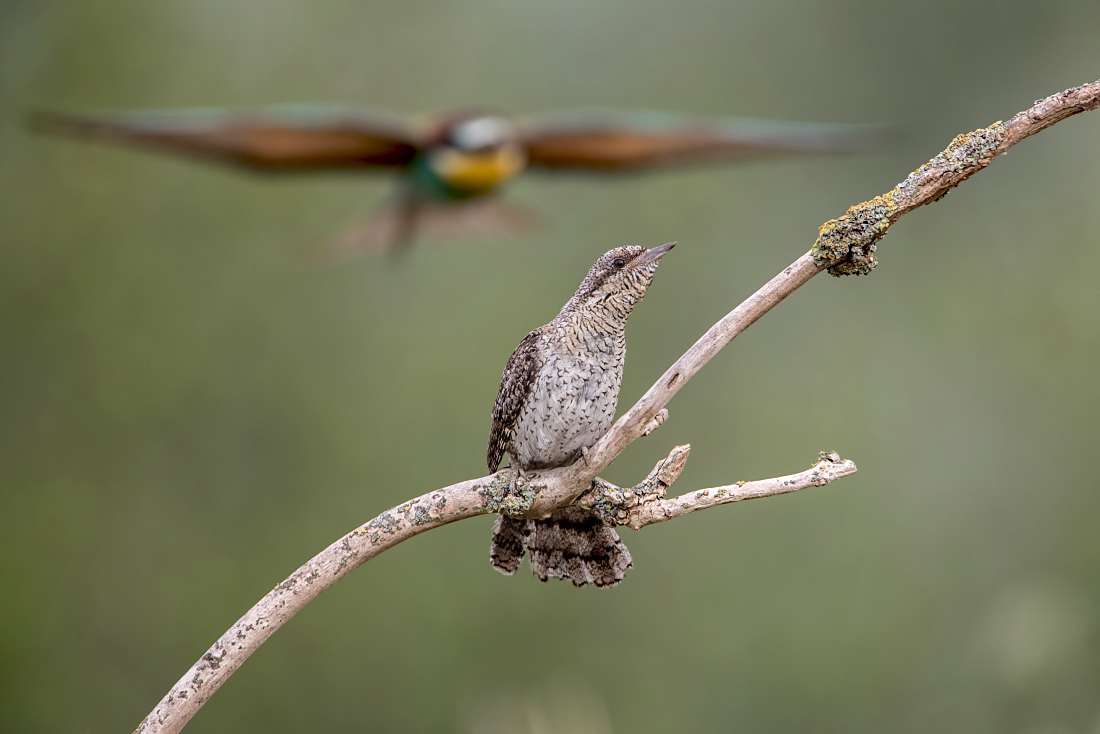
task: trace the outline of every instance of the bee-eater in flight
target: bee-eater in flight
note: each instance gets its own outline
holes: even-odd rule
[[[395,173],[400,181],[396,197],[366,223],[334,240],[323,257],[341,259],[409,243],[418,231],[431,234],[480,233],[528,228],[532,222],[530,214],[490,196],[525,170],[588,173],[630,173],[684,165],[739,161],[786,154],[850,151],[862,148],[880,132],[872,126],[784,122],[645,111],[591,110],[562,111],[513,120],[494,115],[457,112],[434,115],[421,120],[362,109],[320,105],[285,105],[252,109],[194,109],[91,114],[37,113],[32,120],[38,130],[80,138],[114,141],[214,160],[257,171],[282,173],[348,170]]]

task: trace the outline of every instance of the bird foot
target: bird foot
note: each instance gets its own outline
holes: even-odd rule
[[[519,495],[519,489],[520,479],[525,485],[528,481],[527,476],[521,467],[516,462],[510,463],[511,473],[511,478],[509,484],[509,495],[514,496]]]

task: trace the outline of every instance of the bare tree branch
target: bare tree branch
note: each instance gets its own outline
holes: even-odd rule
[[[703,509],[735,502],[784,494],[811,487],[819,487],[858,471],[853,461],[843,459],[835,452],[822,452],[813,466],[802,472],[786,476],[754,481],[742,481],[729,485],[698,490],[672,498],[665,499],[666,491],[682,470],[690,451],[690,445],[676,446],[668,457],[657,464],[645,481],[631,488],[623,489],[597,478],[593,489],[581,496],[576,504],[597,509],[607,522],[631,527],[635,530]]]
[[[562,468],[533,474],[516,495],[508,494],[509,470],[435,490],[383,513],[332,544],[272,590],[218,640],[173,687],[138,727],[138,732],[178,732],[216,690],[269,636],[317,595],[362,563],[408,538],[444,524],[490,512],[500,512],[516,516],[539,517],[577,501],[600,510],[609,521],[636,528],[716,505],[819,486],[856,471],[854,463],[826,454],[808,471],[784,477],[700,490],[666,500],[663,494],[682,469],[690,447],[677,446],[642,483],[626,491],[596,478],[629,444],[661,425],[663,408],[693,375],[735,337],[816,274],[828,268],[835,275],[867,273],[875,266],[875,244],[904,213],[936,200],[1018,142],[1071,115],[1100,108],[1100,81],[1049,96],[1007,121],[955,138],[948,148],[915,171],[890,192],[850,208],[846,215],[822,225],[815,246],[707,331],[587,453],[587,460]]]

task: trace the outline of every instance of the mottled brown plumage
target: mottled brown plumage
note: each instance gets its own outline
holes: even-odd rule
[[[540,327],[526,336],[511,356],[505,368],[493,412],[493,419],[488,448],[487,463],[490,471],[496,471],[511,441],[513,430],[517,422],[518,416],[531,390],[533,383],[542,363],[539,353],[539,347],[544,330],[548,327]]]
[[[625,326],[630,313],[649,287],[660,259],[675,243],[651,249],[634,246],[615,248],[598,259],[572,298],[552,322],[527,334],[506,364],[494,409],[487,455],[488,469],[495,472],[505,453],[509,454],[512,467],[520,472],[569,465],[581,457],[613,424],[625,357]],[[577,587],[590,582],[602,587],[617,584],[631,565],[630,555],[614,530],[589,511],[570,506],[542,520],[521,520],[500,516],[495,527],[490,561],[502,573],[514,574],[526,550],[531,552],[532,568],[542,581],[550,577],[570,579]]]

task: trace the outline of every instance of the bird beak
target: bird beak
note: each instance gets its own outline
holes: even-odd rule
[[[649,249],[645,253],[640,260],[639,264],[649,263],[658,261],[666,254],[673,249],[677,243],[675,241],[661,246]]]

